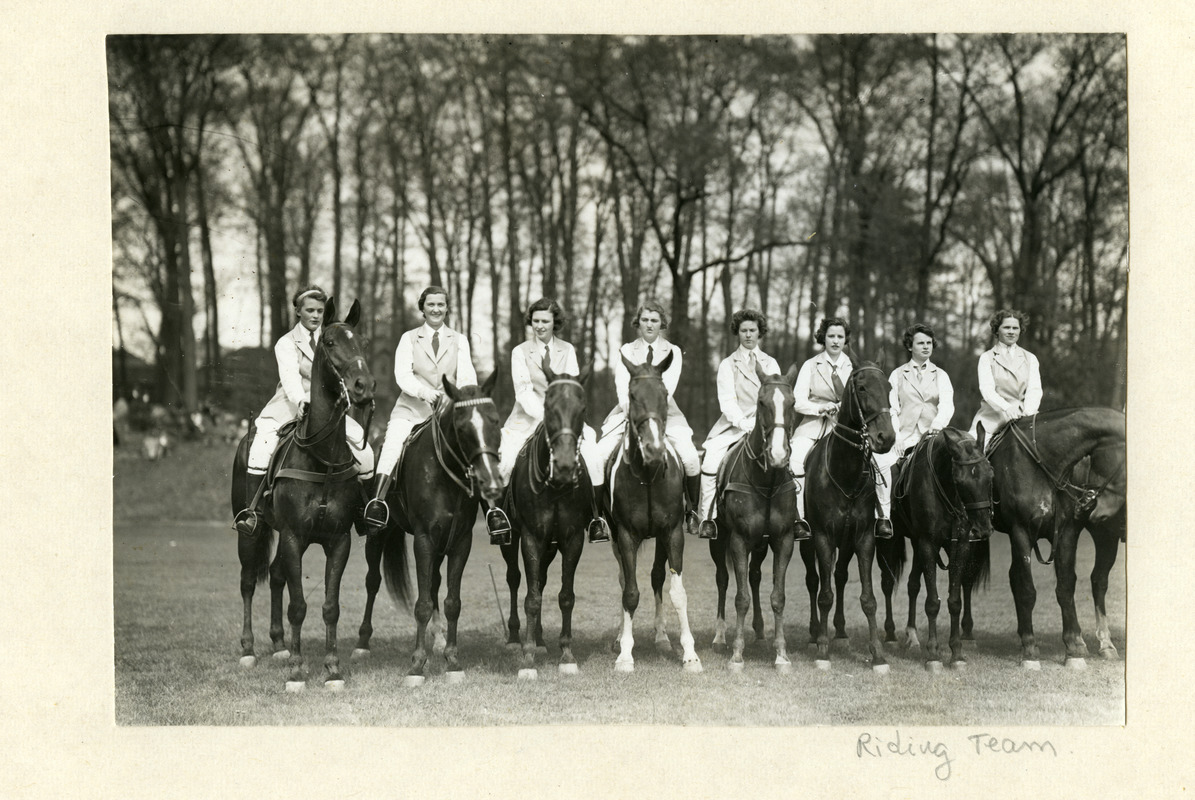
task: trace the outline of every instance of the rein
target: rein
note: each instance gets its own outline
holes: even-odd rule
[[[945,431],[940,431],[927,439],[925,458],[928,464],[936,494],[941,502],[956,521],[956,530],[961,531],[967,527],[968,521],[966,511],[971,510],[991,509],[992,504],[991,498],[969,503],[963,502],[957,486],[954,487],[954,497],[953,499],[942,484],[933,460],[933,449],[936,442],[940,439],[945,437]],[[964,459],[958,459],[951,454],[951,463],[958,466],[969,466],[980,463],[986,459],[982,454],[974,458]]]
[[[480,455],[490,454],[498,457],[496,453],[482,442],[478,451],[467,461],[453,448],[439,422],[445,416],[450,414],[456,409],[493,404],[493,399],[484,397],[448,403],[443,406],[431,428],[435,455],[439,464],[454,482],[473,499],[477,495],[472,464]],[[450,456],[463,473],[463,477],[458,475],[445,459],[445,455]]]
[[[877,366],[865,364],[853,370],[847,384],[849,407],[860,415],[860,428],[855,428],[842,421],[836,419],[831,434],[840,441],[860,452],[864,463],[858,487],[849,492],[838,482],[830,463],[832,450],[827,446],[826,461],[826,470],[831,482],[840,493],[850,500],[857,498],[868,486],[872,481],[872,473],[873,467],[869,440],[867,436],[867,425],[882,414],[890,412],[890,408],[885,405],[863,418],[858,399],[855,376],[865,371],[875,371],[884,374]],[[859,439],[857,443],[846,437],[842,431],[848,432]]]

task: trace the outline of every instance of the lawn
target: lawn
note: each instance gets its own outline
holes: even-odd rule
[[[968,671],[928,674],[918,652],[890,646],[891,674],[878,677],[868,668],[864,617],[859,609],[857,581],[847,591],[848,644],[836,644],[830,672],[817,671],[806,639],[808,604],[800,562],[790,570],[786,632],[795,667],[787,676],[774,672],[770,642],[748,644],[745,671],[731,674],[726,649],[712,646],[716,603],[713,569],[705,544],[688,541],[685,576],[692,625],[705,672],[685,675],[676,652],[658,652],[652,640],[653,601],[648,588],[650,558],[640,558],[641,606],[636,618],[636,670],[630,675],[614,673],[611,646],[620,616],[617,570],[608,545],[587,546],[578,571],[574,648],[581,674],[569,677],[556,673],[559,567],[553,564],[543,606],[547,652],[539,655],[539,681],[519,682],[517,653],[504,647],[490,569],[497,580],[504,618],[508,601],[501,555],[478,534],[463,582],[459,653],[467,675],[462,685],[445,682],[442,659],[432,657],[426,685],[413,691],[401,685],[414,642],[414,620],[382,597],[374,614],[373,654],[363,662],[348,662],[364,607],[364,548],[357,538],[344,582],[338,646],[348,674],[345,693],[326,692],[319,682],[325,640],[321,616],[323,552],[310,550],[303,565],[309,610],[304,630],[304,652],[312,677],[304,694],[286,694],[284,664],[268,659],[268,590],[260,588],[255,602],[258,666],[245,670],[238,665],[241,612],[235,539],[227,520],[227,448],[195,446],[154,464],[117,456],[115,477],[114,594],[117,723],[128,725],[363,725],[422,726],[581,723],[796,726],[865,724],[1118,725],[1124,720],[1124,662],[1091,657],[1086,671],[1066,670],[1051,570],[1034,564],[1038,601],[1035,623],[1043,662],[1040,673],[1020,670],[1013,604],[1006,577],[1010,553],[1006,536],[994,540],[992,586],[975,601],[976,642],[968,644]],[[1108,601],[1113,640],[1124,656],[1125,572],[1122,560],[1112,572]],[[1087,581],[1094,550],[1085,538],[1079,552],[1081,622],[1089,629],[1095,627]],[[902,587],[895,600],[899,629],[907,601]],[[674,649],[678,628],[675,614],[665,598]],[[939,630],[949,623],[944,607]],[[771,584],[766,563],[763,586]]]

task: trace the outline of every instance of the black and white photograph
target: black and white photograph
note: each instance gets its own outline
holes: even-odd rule
[[[1185,260],[1190,175],[1185,10],[1108,4],[946,8],[786,8],[758,0],[735,10],[705,1],[647,9],[488,4],[163,10],[111,4],[26,15],[0,34],[6,82],[5,286],[19,307],[5,393],[11,571],[0,606],[15,670],[1,696],[3,796],[173,797],[303,792],[355,796],[730,796],[754,793],[910,796],[1182,792],[1192,776],[1181,755],[1191,705],[1181,672],[1193,653],[1180,625],[1190,605],[1183,441],[1191,295]]]

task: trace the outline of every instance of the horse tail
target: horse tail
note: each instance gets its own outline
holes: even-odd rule
[[[963,569],[963,578],[966,583],[973,586],[977,585],[981,588],[986,590],[990,579],[990,541],[986,539],[972,544],[967,562]]]
[[[904,536],[894,536],[890,539],[876,539],[876,555],[882,571],[889,573],[894,581],[898,581],[902,576],[907,560],[907,553]]]
[[[388,530],[378,534],[384,536],[382,560],[383,573],[388,593],[398,607],[409,612],[412,607],[412,595],[409,576],[408,559],[406,544],[406,532],[399,528],[393,527]]]
[[[251,498],[247,497],[247,464],[250,434],[246,434],[240,441],[235,452],[232,470],[231,491],[231,508],[234,516],[247,507]]]

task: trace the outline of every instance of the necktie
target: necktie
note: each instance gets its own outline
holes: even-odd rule
[[[832,366],[832,383],[836,400],[841,400],[844,390],[844,385],[839,375],[837,366]]]
[[[309,331],[309,337],[310,345],[313,353],[316,345],[316,337],[314,331]]]
[[[545,345],[543,350],[542,363],[550,365],[550,349],[548,345]]]
[[[437,329],[433,334],[432,341],[432,348],[434,354],[438,355],[439,347],[439,333]]]
[[[650,364],[654,362],[654,352],[652,346],[649,344],[647,348],[647,357],[646,362]]]

